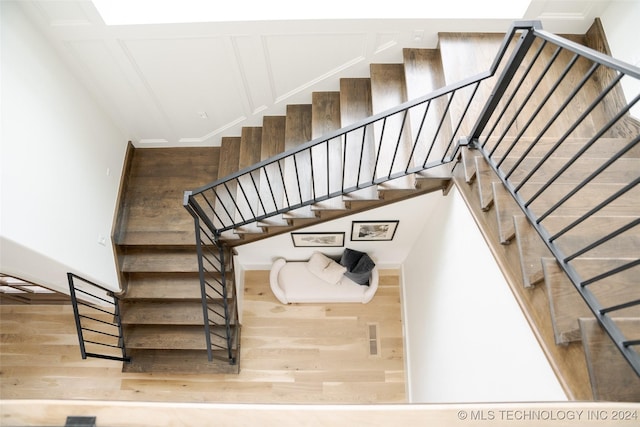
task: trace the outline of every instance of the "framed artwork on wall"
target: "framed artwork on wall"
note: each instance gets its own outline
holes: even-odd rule
[[[389,241],[393,239],[399,223],[399,220],[388,220],[384,221],[352,221],[351,240],[354,241]]]
[[[295,247],[340,247],[344,246],[345,236],[345,232],[300,232],[296,233],[291,233],[292,240]]]

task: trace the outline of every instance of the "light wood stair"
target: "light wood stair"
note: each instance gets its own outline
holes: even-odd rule
[[[464,148],[454,172],[454,180],[484,235],[533,330],[570,399],[587,400],[640,401],[640,380],[600,327],[576,289],[487,162],[473,150]],[[576,195],[542,222],[551,236],[622,187],[630,175],[636,177],[640,166],[640,158],[632,151]],[[638,134],[638,127],[626,123],[600,140],[586,152],[584,158],[562,175],[529,206],[537,216],[544,213],[581,180]],[[634,189],[574,229],[570,235],[560,237],[556,240],[566,255],[640,216],[640,189]],[[607,244],[600,246],[571,262],[582,279],[588,279],[637,258],[640,247],[640,231],[635,227]],[[520,194],[527,201],[539,190],[541,182],[552,175],[591,138],[589,126],[581,128],[582,134],[572,135],[545,165],[522,186]],[[637,278],[640,268],[636,267],[589,286],[605,307],[638,298]],[[471,36],[456,34],[440,35],[445,77],[457,76],[456,58],[473,57],[474,43]],[[521,124],[505,134],[504,144],[494,153],[508,170],[514,163],[512,156],[519,154],[534,140],[536,129],[522,135],[512,152],[505,151],[523,128]],[[528,155],[528,159],[510,176],[516,187],[545,152],[558,140],[551,130]],[[640,309],[636,306],[615,313],[625,318],[620,324],[630,340],[640,337]],[[575,41],[586,43],[585,38],[575,37]],[[456,50],[444,49],[446,45],[455,46]],[[479,44],[488,43],[486,36]]]

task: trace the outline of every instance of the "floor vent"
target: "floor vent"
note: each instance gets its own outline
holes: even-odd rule
[[[372,356],[380,356],[380,348],[378,336],[378,324],[374,323],[370,323],[372,324],[368,324],[368,332],[369,354]]]

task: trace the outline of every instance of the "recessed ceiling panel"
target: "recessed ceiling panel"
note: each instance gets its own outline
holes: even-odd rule
[[[234,45],[240,66],[240,71],[243,82],[247,89],[250,108],[252,113],[256,113],[260,111],[273,103],[274,97],[270,87],[269,72],[266,61],[262,44],[262,39],[258,36],[242,36],[234,38]]]
[[[179,39],[127,40],[124,44],[131,60],[150,96],[180,139],[195,142],[212,137],[216,132],[242,120],[245,116],[243,105],[244,94],[241,89],[241,80],[236,71],[235,58],[229,52],[223,38],[183,38]]]
[[[293,35],[265,37],[273,87],[277,99],[281,101],[294,94],[316,83],[319,79],[323,79],[344,70],[352,65],[361,61],[366,55],[366,36],[362,34],[307,34],[297,36]]]
[[[95,94],[105,105],[109,106],[121,127],[126,132],[127,136],[135,140],[143,138],[153,138],[159,135],[166,136],[167,131],[155,106],[146,99],[144,90],[135,88],[126,77],[103,40],[86,41],[70,41],[65,44],[84,69],[82,74]]]
[[[49,25],[54,26],[90,25],[92,23],[82,8],[84,2],[72,1],[62,1],[50,0],[48,1],[39,1],[35,3],[37,7]]]

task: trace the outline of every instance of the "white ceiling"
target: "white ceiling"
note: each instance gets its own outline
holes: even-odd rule
[[[138,147],[219,145],[222,136],[238,136],[242,126],[259,126],[263,115],[284,115],[286,104],[309,103],[312,91],[337,90],[340,77],[367,77],[369,63],[400,62],[403,47],[435,47],[439,31],[505,31],[512,20],[454,20],[421,18],[398,20],[275,21],[109,26],[105,25],[90,0],[53,0],[25,1],[19,2],[33,22],[51,42],[72,71],[86,86],[128,139]],[[610,0],[571,1],[533,0],[524,19],[542,18],[546,29],[556,32],[583,32]],[[428,2],[417,3],[415,15],[428,17]]]

